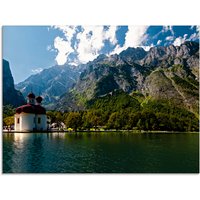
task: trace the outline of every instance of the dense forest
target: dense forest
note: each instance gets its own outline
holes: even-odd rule
[[[51,123],[56,123],[59,127],[63,122],[67,128],[71,128],[76,131],[79,130],[89,130],[92,128],[96,130],[104,130],[108,129],[123,130],[141,130],[182,131],[198,131],[199,127],[198,118],[192,113],[183,108],[174,105],[168,101],[154,101],[147,98],[145,99],[141,93],[134,92],[130,95],[122,91],[116,91],[103,97],[91,100],[87,102],[87,109],[83,111],[70,112],[48,111],[47,110],[47,114],[51,120]],[[14,123],[14,117],[13,119],[14,109],[10,106],[6,106],[4,109],[4,125],[10,125]]]
[[[51,123],[61,124],[63,121],[67,128],[71,128],[75,130],[89,130],[92,128],[98,130],[114,129],[117,130],[141,130],[182,131],[199,131],[199,121],[197,117],[192,113],[181,107],[176,106],[169,101],[157,101],[146,98],[139,92],[135,92],[130,95],[122,91],[116,91],[112,93],[103,97],[91,100],[87,102],[87,108],[85,111],[69,112],[62,113],[57,111],[48,111],[47,113],[51,120]]]

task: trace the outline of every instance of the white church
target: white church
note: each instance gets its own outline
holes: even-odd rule
[[[43,107],[41,105],[42,100],[43,100],[41,96],[39,96],[35,98],[35,96],[32,92],[27,95],[28,100],[27,104],[19,107],[16,109],[15,120],[15,131],[24,131],[28,132],[37,131],[46,131],[47,129],[47,122],[46,109]]]

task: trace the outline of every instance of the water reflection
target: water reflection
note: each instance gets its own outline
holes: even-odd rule
[[[8,157],[4,159],[7,165],[9,160],[9,166],[10,166],[8,171],[17,173],[20,172],[37,172],[39,168],[41,168],[42,161],[43,155],[43,149],[44,135],[27,133],[13,133],[7,134],[8,133],[4,134],[4,141],[9,141],[9,145],[4,145],[4,157]]]
[[[140,134],[118,133],[105,133],[101,134],[97,133],[11,133],[3,134],[3,172],[7,173],[11,172],[18,173],[72,173],[77,172],[81,173],[94,172],[101,173],[99,172],[109,173],[113,172],[117,173],[150,172],[198,172],[198,134]]]
[[[67,133],[60,132],[57,132],[53,133],[46,133],[47,138],[50,139],[57,139],[55,138],[59,139],[60,138],[64,139],[66,134]]]

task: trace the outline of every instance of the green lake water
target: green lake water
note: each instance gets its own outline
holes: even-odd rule
[[[126,132],[122,133],[106,133],[33,133],[3,133],[3,173],[199,173],[199,133],[163,133],[149,134],[130,133]]]

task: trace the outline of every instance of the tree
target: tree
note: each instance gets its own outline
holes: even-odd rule
[[[3,124],[7,126],[15,125],[14,124],[14,116],[10,116],[3,119]]]
[[[63,114],[62,116],[60,112],[56,112],[55,116],[56,120],[56,124],[57,123],[59,127],[62,127],[61,123],[64,121]]]
[[[122,128],[122,123],[121,125],[122,121],[120,120],[120,116],[119,112],[115,112],[111,114],[108,121],[107,126],[109,128],[119,129]]]
[[[141,119],[139,119],[137,123],[137,128],[141,131],[143,126],[142,123]]]
[[[141,121],[139,125],[141,129],[146,130],[155,130],[156,124],[157,123],[157,119],[155,115],[152,111],[148,110],[144,110],[141,114]]]
[[[73,128],[76,132],[78,128],[81,127],[81,117],[80,113],[76,112],[70,112],[66,119],[65,120],[65,125],[69,128]]]
[[[49,118],[50,118],[51,122],[51,123],[55,123],[56,122],[56,118],[55,113],[54,111],[47,111],[47,113],[46,113]]]
[[[129,112],[128,115],[127,125],[127,129],[133,129],[133,127],[137,127],[137,123],[139,120],[141,116],[141,113],[139,112],[134,113],[136,112]]]
[[[50,119],[51,120],[51,124],[54,123],[55,123],[60,127],[62,127],[61,123],[64,122],[65,117],[61,112],[57,111],[47,111],[47,115]]]
[[[7,105],[3,106],[3,118],[5,118],[9,116],[13,116],[15,114],[15,110],[13,106],[11,105]]]
[[[83,127],[86,128],[90,128],[94,127],[96,129],[97,127],[102,125],[102,116],[100,111],[98,110],[88,110],[88,111],[84,113],[83,118]]]

